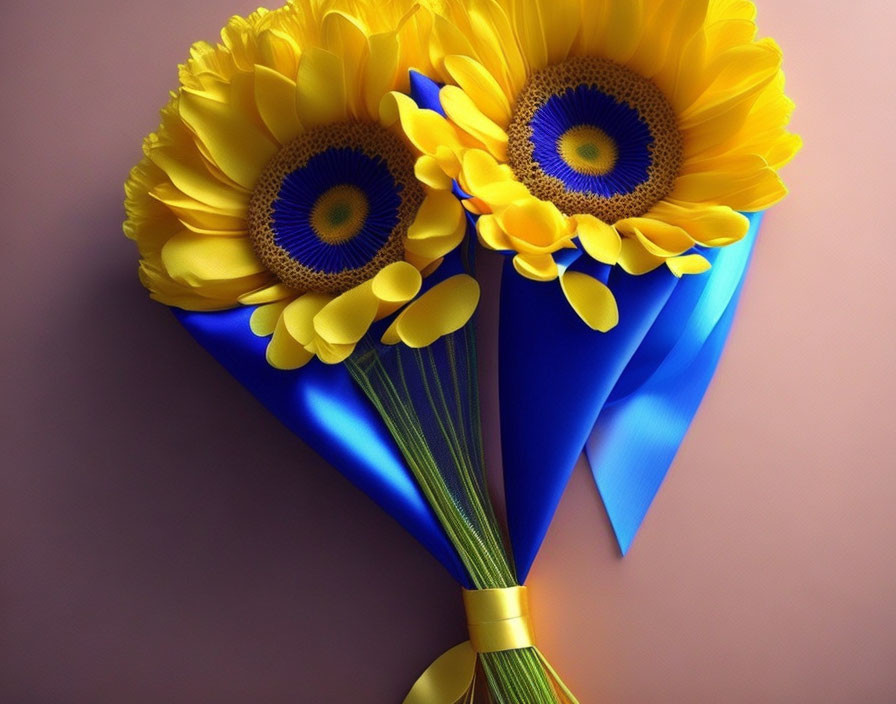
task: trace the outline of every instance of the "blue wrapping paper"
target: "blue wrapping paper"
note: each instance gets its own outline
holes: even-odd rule
[[[626,552],[685,434],[710,381],[727,338],[739,293],[762,215],[751,215],[751,231],[741,242],[722,249],[701,252],[715,264],[709,273],[677,279],[664,268],[635,278],[614,267],[608,282],[617,298],[621,324],[606,334],[592,331],[574,313],[557,285],[529,281],[516,274],[508,261],[502,281],[499,354],[502,443],[509,528],[518,573],[523,580],[533,563],[578,457],[585,447],[622,552]]]
[[[218,312],[195,312],[172,308],[175,315],[193,337],[276,417],[411,533],[451,574],[464,587],[472,586],[458,555],[441,527],[383,421],[343,365],[326,365],[316,359],[298,370],[282,371],[270,366],[264,357],[268,338],[256,336],[250,329],[249,322],[254,306]],[[453,255],[424,283],[427,288],[464,269],[459,255]],[[381,333],[386,324],[380,322],[371,333]]]

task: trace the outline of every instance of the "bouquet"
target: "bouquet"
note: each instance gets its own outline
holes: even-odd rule
[[[747,0],[388,0],[295,0],[282,8],[230,19],[217,46],[197,42],[127,184],[125,233],[138,243],[142,284],[253,394],[419,539],[461,585],[471,639],[442,655],[412,687],[405,704],[473,702],[479,672],[498,704],[547,704],[577,701],[534,642],[524,582],[578,455],[586,450],[623,553],[628,549],[707,387],[725,342],[762,213],[787,193],[777,173],[801,145],[786,129],[793,106],[784,94],[780,49],[769,39],[756,40],[755,7]],[[477,246],[506,253],[500,316],[500,392],[509,546],[486,489],[473,321],[480,293],[473,266]]]

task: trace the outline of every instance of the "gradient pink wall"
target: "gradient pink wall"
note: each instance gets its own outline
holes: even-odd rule
[[[121,185],[193,39],[212,39],[229,14],[251,10],[249,0],[133,3],[49,1],[4,7],[2,35],[2,291],[4,300],[2,462],[0,477],[0,700],[13,703],[360,702],[395,704],[428,661],[464,636],[459,594],[437,564],[362,495],[282,428],[197,347],[164,309],[148,301],[136,281],[134,248],[120,236]],[[708,397],[630,556],[620,561],[585,465],[579,465],[531,578],[539,641],[584,704],[803,702],[881,704],[896,701],[896,467],[893,260],[895,5],[881,0],[820,3],[808,0],[761,0],[761,28],[786,48],[790,92],[800,105],[795,124],[808,146],[786,174],[794,195],[768,217],[728,350]],[[494,347],[486,345],[486,417],[495,428]]]

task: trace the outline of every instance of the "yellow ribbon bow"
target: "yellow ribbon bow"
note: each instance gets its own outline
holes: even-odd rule
[[[532,647],[558,692],[561,704],[579,704],[575,698],[534,644],[526,586],[517,586],[508,588],[463,591],[470,640],[450,649],[430,665],[413,685],[403,704],[473,704],[476,680],[477,654],[527,648]]]

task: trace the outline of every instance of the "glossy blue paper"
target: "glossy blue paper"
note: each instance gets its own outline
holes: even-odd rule
[[[742,242],[706,253],[713,263],[710,275],[684,277],[620,379],[599,416],[586,445],[586,453],[623,555],[627,552],[667,472],[708,388],[728,337],[762,216],[751,215],[751,230]]]
[[[620,326],[605,334],[589,330],[571,309],[559,288],[521,278],[508,262],[502,282],[499,367],[503,457],[509,528],[519,577],[524,580],[540,547],[573,468],[587,442],[589,458],[623,553],[627,550],[679,446],[711,378],[724,345],[761,216],[752,215],[750,233],[740,244],[703,253],[716,262],[710,273],[678,280],[664,268],[637,278],[614,268],[608,281],[619,303]]]

